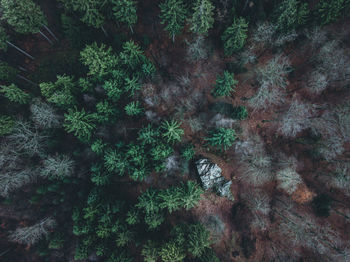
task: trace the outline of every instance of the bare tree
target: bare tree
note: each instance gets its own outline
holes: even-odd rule
[[[56,113],[53,107],[50,105],[39,100],[35,100],[31,105],[30,108],[32,115],[32,119],[36,126],[40,127],[41,128],[54,128],[59,126],[60,124],[60,118]]]
[[[287,112],[283,117],[281,125],[279,129],[279,132],[288,137],[294,137],[300,132],[305,129],[310,127],[311,125],[310,119],[313,115],[315,111],[314,109],[314,105],[306,104],[301,102],[297,99],[294,98]]]
[[[43,165],[40,172],[40,175],[44,177],[49,178],[62,179],[62,178],[71,176],[73,174],[75,165],[74,161],[69,158],[68,156],[64,155],[57,155],[53,156],[50,156],[46,159],[43,161]]]
[[[22,187],[23,186],[34,181],[36,177],[36,173],[34,170],[30,169],[25,169],[23,170],[17,170],[5,171],[0,173],[0,195],[4,197],[8,197],[11,192]]]
[[[264,46],[271,45],[273,42],[273,37],[276,31],[276,30],[275,26],[267,22],[262,22],[264,23],[258,23],[252,34],[252,41],[256,43],[261,44]]]
[[[307,84],[307,88],[310,92],[315,94],[319,94],[324,90],[325,90],[328,84],[328,79],[326,74],[321,72],[317,70],[313,70],[309,76]]]
[[[280,188],[284,190],[289,194],[291,194],[295,192],[299,185],[303,183],[303,182],[299,174],[292,168],[289,167],[278,171],[276,177],[278,184],[278,188]]]
[[[28,245],[32,245],[36,243],[41,239],[49,234],[51,230],[55,227],[56,223],[56,222],[53,218],[49,217],[42,220],[32,226],[20,228],[18,228],[13,232],[9,235],[9,240],[15,242],[22,244]]]

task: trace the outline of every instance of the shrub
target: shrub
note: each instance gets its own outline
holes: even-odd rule
[[[245,43],[247,38],[248,24],[244,18],[240,17],[240,18],[234,20],[233,24],[226,29],[221,38],[224,43],[224,47],[225,55],[231,55],[236,52],[242,49]]]
[[[161,128],[162,136],[166,139],[168,143],[171,142],[173,143],[177,141],[181,142],[181,138],[184,133],[184,130],[179,126],[182,124],[174,120],[170,120],[172,121],[163,121],[160,127]]]
[[[50,231],[51,230],[55,227],[56,223],[54,219],[50,218],[45,218],[36,224],[32,226],[20,228],[18,228],[13,232],[9,235],[9,239],[14,242],[16,242],[21,244],[32,245],[36,243],[42,238],[48,235]]]
[[[95,115],[86,113],[84,109],[84,108],[80,111],[75,107],[76,108],[71,108],[69,109],[67,114],[64,114],[65,120],[64,124],[63,125],[65,129],[68,133],[72,133],[80,139],[90,139],[93,131],[96,127],[95,121],[96,117]]]
[[[234,89],[238,83],[238,81],[234,79],[234,74],[227,71],[224,71],[224,73],[222,76],[218,76],[217,78],[215,87],[212,93],[215,96],[213,97],[225,96],[229,96],[234,90]]]
[[[234,129],[228,128],[217,128],[211,132],[209,137],[205,138],[206,141],[208,141],[208,144],[217,148],[226,150],[233,145],[233,144],[236,139],[236,133]]]
[[[30,95],[25,92],[21,89],[16,86],[15,84],[12,84],[7,86],[3,85],[0,86],[0,93],[1,93],[8,99],[12,102],[15,102],[21,104],[25,104],[29,102],[30,96]]]

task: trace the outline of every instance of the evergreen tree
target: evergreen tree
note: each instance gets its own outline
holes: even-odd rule
[[[131,102],[125,106],[125,113],[129,116],[136,116],[141,114],[143,110],[139,102],[140,101],[133,101]]]
[[[103,0],[59,0],[64,3],[66,9],[68,10],[72,10],[80,12],[83,16],[82,15],[81,21],[82,21],[88,25],[97,28],[99,28],[104,24],[105,18],[102,12],[103,9],[107,1]]]
[[[153,126],[149,124],[148,126],[143,128],[138,132],[138,136],[137,140],[141,142],[143,144],[147,144],[151,145],[157,142],[159,134],[159,131],[156,129],[152,127]]]
[[[103,153],[107,145],[106,143],[103,143],[102,139],[98,139],[94,141],[91,146],[91,150],[97,154],[100,155]]]
[[[14,121],[11,117],[7,116],[2,116],[1,114],[0,119],[0,136],[2,136],[11,133],[12,129],[14,125]]]
[[[107,150],[104,156],[104,165],[108,171],[113,172],[115,172],[120,175],[124,175],[128,166],[128,163],[126,158],[121,154],[115,150]]]
[[[6,52],[7,50],[7,42],[9,39],[6,33],[4,28],[2,27],[0,27],[0,50],[2,50]]]
[[[30,95],[25,92],[21,89],[16,86],[15,84],[12,84],[7,86],[3,85],[0,86],[0,93],[1,93],[8,99],[12,102],[15,102],[21,104],[25,104],[29,102],[30,96]]]
[[[161,12],[160,18],[162,19],[161,24],[166,24],[165,29],[169,32],[170,38],[171,36],[173,43],[175,40],[175,36],[182,32],[183,27],[184,29],[185,22],[188,12],[184,3],[183,0],[165,0],[165,2],[159,4]]]
[[[167,208],[170,214],[172,212],[180,209],[181,205],[182,196],[180,191],[179,188],[173,187],[172,187],[165,190],[160,191],[159,196],[158,194],[160,201],[161,199],[160,207],[163,208]]]
[[[223,75],[217,77],[216,84],[214,89],[212,92],[212,93],[214,97],[225,96],[229,96],[234,90],[238,82],[238,81],[234,79],[234,74],[229,72],[225,70],[223,74]]]
[[[159,192],[157,190],[153,189],[148,189],[148,190],[141,194],[138,198],[138,202],[136,205],[136,207],[141,209],[145,211],[147,213],[156,213],[160,210],[159,201],[159,195],[158,197]]]
[[[50,82],[44,83],[42,83],[39,85],[43,96],[46,97],[47,101],[55,104],[58,106],[63,107],[67,107],[76,103],[74,96],[75,90],[75,84],[73,78],[73,77],[62,75],[64,76],[57,76],[57,81],[54,83]]]
[[[200,224],[198,223],[199,224],[194,224],[189,227],[188,244],[188,250],[194,257],[198,257],[202,255],[205,251],[206,249],[210,247],[211,243],[210,239],[210,235],[209,231]]]
[[[275,13],[277,30],[281,32],[287,32],[305,24],[309,14],[308,3],[302,3],[298,0],[285,0],[280,3],[274,11]]]
[[[173,241],[171,242],[169,242],[163,245],[159,253],[161,258],[163,262],[177,262],[182,261],[184,260],[186,256],[184,248],[177,243]]]
[[[150,213],[146,213],[145,218],[145,222],[148,226],[150,230],[154,230],[155,229],[159,226],[165,221],[165,217],[164,217],[163,213],[159,212],[152,212]]]
[[[209,145],[216,147],[220,149],[224,149],[225,150],[232,146],[234,142],[236,139],[236,131],[230,128],[225,128],[221,127],[216,129],[211,132],[210,137],[205,138]]]
[[[126,79],[125,77],[125,87],[124,87],[126,91],[131,95],[129,96],[134,96],[135,92],[141,89],[140,82],[139,84],[139,79],[137,77],[133,76],[132,78],[127,77]]]
[[[214,12],[213,14],[214,6],[210,0],[197,0],[194,5],[193,10],[194,12],[192,17],[190,21],[191,27],[190,26],[191,31],[197,34],[201,35],[205,35],[207,34],[209,29],[212,28],[214,21]]]
[[[225,55],[231,55],[236,52],[242,49],[245,43],[247,38],[248,24],[244,18],[240,17],[240,18],[234,20],[233,24],[227,28],[221,37],[221,38],[224,43],[224,49]]]
[[[30,33],[38,33],[43,25],[47,25],[47,21],[42,11],[38,5],[31,0],[1,0],[0,5],[1,3],[2,15],[2,19],[6,20],[7,23],[13,27],[16,32],[25,34]]]
[[[187,146],[183,149],[182,154],[181,154],[184,159],[188,161],[192,160],[195,154],[195,149],[193,145],[189,145]]]
[[[123,64],[127,66],[129,69],[133,70],[137,69],[138,66],[141,66],[145,58],[139,46],[136,44],[131,40],[129,41],[124,43],[123,46],[123,50],[120,54],[120,58]]]
[[[99,47],[94,41],[94,43],[85,47],[85,49],[80,52],[81,59],[82,63],[88,67],[89,71],[88,75],[91,75],[100,79],[101,78],[112,72],[112,71],[117,64],[117,57],[113,53],[111,47],[107,47],[102,43]]]
[[[133,25],[135,25],[137,21],[137,5],[136,1],[130,0],[112,0],[114,15],[116,19],[118,22],[125,23],[130,29],[133,33]]]
[[[192,181],[187,181],[187,183],[182,185],[180,188],[181,201],[181,205],[187,210],[191,209],[192,208],[197,205],[201,197],[201,196],[204,192],[201,188],[196,182]]]
[[[138,223],[139,223],[140,219],[139,218],[140,215],[138,210],[136,209],[132,209],[128,211],[126,215],[126,222],[130,225],[134,225]]]
[[[116,108],[110,103],[108,101],[104,100],[96,104],[96,108],[97,112],[96,118],[99,123],[112,124],[116,122],[116,118],[117,112]]]
[[[63,125],[65,129],[68,133],[72,133],[80,139],[86,140],[85,139],[89,140],[91,137],[93,131],[96,127],[95,120],[96,119],[95,115],[86,113],[84,109],[84,108],[80,111],[75,107],[76,108],[71,108],[67,111],[69,112],[65,114],[64,113],[65,121]]]
[[[184,130],[180,127],[181,125],[182,124],[174,120],[169,121],[163,121],[163,123],[161,125],[162,136],[166,139],[168,143],[171,142],[173,143],[177,141],[181,142],[181,138],[184,133]]]
[[[7,63],[3,61],[0,61],[0,80],[5,82],[8,83],[12,82],[18,73],[18,70],[12,67]]]
[[[337,20],[342,14],[350,11],[350,1],[344,0],[322,0],[320,1],[319,1],[316,7],[316,12],[318,16],[319,22],[320,20],[321,25],[325,25],[333,22]]]
[[[124,83],[123,79],[120,78],[124,76],[124,74],[120,71],[118,71],[113,73],[113,79],[109,80],[104,83],[103,88],[106,91],[108,98],[115,102],[119,100],[123,92],[122,87],[123,81]]]
[[[144,261],[147,262],[155,262],[158,260],[159,256],[159,252],[155,242],[148,240],[144,246],[143,247],[141,253],[144,258]]]

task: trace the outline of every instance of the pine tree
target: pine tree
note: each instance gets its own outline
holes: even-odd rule
[[[25,92],[21,89],[16,86],[18,85],[12,84],[7,86],[3,85],[0,86],[0,93],[1,93],[8,99],[12,102],[15,102],[21,104],[25,104],[29,102],[30,96],[29,94]]]
[[[226,150],[233,145],[233,144],[236,139],[236,133],[234,129],[221,127],[214,130],[210,133],[210,137],[205,138],[206,141],[208,141],[208,144],[217,148]]]
[[[159,195],[158,197],[159,192],[157,190],[153,189],[148,189],[148,190],[141,194],[138,198],[138,202],[136,205],[136,207],[143,210],[147,213],[156,213],[160,210],[159,201]]]
[[[186,146],[183,150],[181,154],[184,159],[188,161],[192,160],[195,155],[195,149],[193,145],[190,145]]]
[[[225,55],[231,55],[236,52],[242,49],[245,43],[247,38],[248,24],[244,18],[240,17],[240,18],[234,20],[233,24],[227,28],[221,37],[221,38],[224,43],[224,49]]]
[[[140,215],[138,210],[136,209],[132,209],[128,211],[126,215],[126,222],[130,225],[134,225],[138,223],[139,223],[140,219],[139,217]]]
[[[132,78],[127,77],[126,79],[125,77],[125,87],[124,85],[125,90],[129,93],[130,96],[134,96],[135,92],[141,89],[140,82],[139,84],[139,79],[137,77],[133,76]]]
[[[2,136],[11,133],[12,129],[14,125],[14,121],[11,117],[7,116],[0,115],[0,136]]]
[[[67,111],[69,112],[65,114],[64,113],[65,121],[63,125],[65,129],[68,133],[72,133],[80,139],[86,140],[85,139],[89,140],[91,137],[93,131],[96,127],[95,120],[96,119],[95,115],[86,113],[84,109],[84,108],[80,111],[75,107],[76,108],[71,108]]]
[[[186,256],[184,248],[177,243],[173,241],[171,242],[169,242],[163,245],[159,253],[161,258],[163,262],[177,262],[182,261],[184,260]]]
[[[138,66],[141,66],[145,58],[139,46],[136,44],[131,40],[129,41],[124,43],[123,46],[123,50],[120,54],[120,58],[123,64],[127,66],[129,69],[133,70],[137,69]]]
[[[73,77],[62,75],[64,76],[57,76],[57,80],[55,83],[49,82],[45,83],[41,83],[39,86],[41,90],[42,95],[46,98],[48,102],[56,104],[56,105],[64,108],[72,105],[75,104],[76,100],[75,101],[74,94],[76,89]]]
[[[159,6],[161,10],[161,13],[160,18],[162,19],[161,24],[166,24],[165,29],[169,32],[170,38],[171,36],[173,43],[175,40],[175,36],[179,34],[183,30],[188,12],[184,3],[183,0],[164,0],[166,1],[162,3],[161,2]]]
[[[302,3],[298,0],[285,0],[279,4],[275,10],[275,14],[276,20],[277,30],[281,32],[287,32],[305,24],[307,20],[309,14],[308,3]]]
[[[158,260],[159,256],[159,252],[155,242],[148,240],[144,245],[142,249],[141,253],[144,258],[144,261],[147,262],[155,262]]]
[[[320,20],[321,25],[325,25],[331,23],[335,21],[344,13],[346,13],[346,9],[348,12],[350,9],[350,1],[342,0],[320,0],[316,6],[316,12],[318,16],[319,22]]]
[[[7,83],[11,83],[15,78],[18,73],[18,70],[12,67],[7,63],[3,61],[0,61],[0,80],[5,82]]]
[[[131,102],[125,106],[125,113],[129,116],[135,116],[140,115],[143,111],[143,110],[139,102],[140,101],[133,101]]]
[[[108,98],[115,102],[119,100],[123,92],[122,88],[123,82],[124,84],[124,79],[121,78],[125,75],[120,71],[115,71],[113,74],[113,79],[104,82],[103,89],[106,91]]]
[[[2,19],[6,20],[7,23],[13,27],[16,32],[25,34],[30,33],[36,33],[40,32],[40,28],[45,25],[47,25],[47,21],[40,7],[31,0],[23,0],[19,1],[9,0],[1,0],[0,4],[2,9]]]
[[[192,181],[187,181],[187,183],[182,185],[180,188],[181,201],[181,205],[187,210],[191,209],[192,208],[197,205],[201,197],[201,193],[202,195],[204,192],[201,188],[196,182]]]
[[[159,196],[158,194],[160,201],[161,199],[160,207],[163,208],[167,208],[170,214],[172,212],[180,209],[181,205],[181,197],[182,199],[181,193],[179,189],[175,187],[173,187],[160,191]]]
[[[143,144],[149,144],[151,145],[157,142],[159,135],[159,131],[155,128],[153,128],[151,124],[148,124],[148,126],[143,128],[138,132],[138,136],[137,140],[141,142]]]
[[[214,89],[212,92],[212,93],[214,97],[225,96],[229,96],[234,90],[234,89],[238,83],[238,81],[234,79],[234,74],[229,72],[225,70],[223,74],[223,75],[217,77],[216,84]]]
[[[89,71],[88,75],[91,75],[98,78],[102,78],[108,74],[111,73],[117,64],[117,57],[114,55],[111,47],[107,47],[102,43],[99,47],[94,41],[94,43],[85,47],[85,49],[80,52],[81,59],[82,63],[88,67]]]
[[[206,249],[210,247],[211,243],[210,239],[210,235],[209,231],[200,224],[194,224],[189,227],[188,246],[188,251],[195,257],[201,256],[205,251]]]
[[[197,0],[194,5],[193,10],[194,12],[192,17],[190,21],[191,27],[190,26],[191,31],[197,34],[201,35],[205,35],[207,34],[209,29],[212,28],[214,21],[214,12],[213,14],[214,6],[210,0]]]
[[[118,174],[122,176],[126,171],[128,167],[128,162],[126,158],[121,154],[115,150],[107,150],[104,156],[104,165],[108,171],[117,173]]]
[[[137,21],[137,3],[136,1],[128,0],[112,0],[114,15],[114,16],[118,22],[125,23],[130,29],[133,33],[133,25],[135,25]]]
[[[116,109],[112,104],[105,100],[102,101],[96,104],[96,108],[97,112],[96,118],[99,123],[112,124],[116,122],[116,117],[117,113],[118,113]]]
[[[162,132],[162,136],[166,139],[169,144],[169,142],[173,143],[177,141],[180,142],[183,134],[184,134],[184,130],[180,127],[181,125],[182,124],[174,120],[170,120],[172,121],[164,121],[161,125],[160,127]]]
[[[149,213],[146,213],[145,218],[145,222],[150,230],[153,230],[160,226],[165,220],[165,218],[162,212],[153,212]]]

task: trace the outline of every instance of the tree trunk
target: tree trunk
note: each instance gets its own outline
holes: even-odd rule
[[[53,44],[53,43],[44,33],[39,30],[39,32],[52,46]]]
[[[101,29],[106,37],[108,37],[108,35],[106,31],[102,25],[101,28]]]
[[[33,60],[35,59],[34,57],[30,55],[26,52],[15,45],[8,41],[6,41],[6,43],[14,48],[20,52],[28,57]]]
[[[49,32],[49,33],[58,43],[59,40],[58,39],[52,31],[45,25],[42,26]]]
[[[35,83],[25,77],[18,74],[17,73],[17,77],[35,86],[37,86],[39,85]]]

